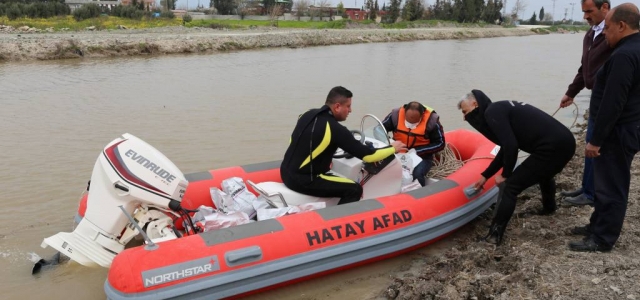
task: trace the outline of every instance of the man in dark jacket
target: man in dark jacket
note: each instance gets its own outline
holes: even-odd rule
[[[425,106],[418,102],[413,101],[399,108],[395,109],[384,119],[383,124],[387,132],[393,132],[393,139],[405,143],[409,149],[415,149],[417,154],[423,160],[415,166],[412,173],[414,181],[416,178],[422,187],[426,185],[426,176],[432,166],[434,154],[445,148],[445,142],[444,131],[442,126],[439,121],[439,116],[432,108]]]
[[[329,173],[334,153],[339,148],[366,162],[374,162],[379,161],[401,150],[407,150],[402,142],[395,142],[391,145],[380,149],[372,149],[356,140],[349,130],[338,123],[345,120],[351,111],[352,93],[344,87],[339,86],[334,88],[329,92],[324,107],[310,110],[300,116],[291,136],[291,141],[282,161],[280,170],[283,183],[292,190],[303,194],[321,197],[340,197],[339,205],[357,201],[361,198],[363,191],[362,186],[350,179],[333,175]]]
[[[586,235],[583,240],[569,243],[569,248],[574,251],[610,251],[620,236],[628,202],[631,163],[635,155],[640,149],[640,33],[639,28],[640,14],[636,5],[630,3],[626,3],[613,8],[605,18],[605,32],[608,43],[614,50],[611,56],[598,73],[590,101],[589,119],[594,121],[593,136],[585,148],[585,156],[594,158],[595,200],[594,211],[587,226],[574,228],[571,233]]]
[[[481,179],[474,184],[476,189],[482,188],[485,182],[502,168],[502,172],[495,177],[496,184],[500,185],[504,182],[501,193],[501,200],[497,203],[495,216],[486,239],[488,243],[500,244],[506,227],[515,209],[517,196],[527,188],[535,184],[540,184],[543,208],[538,214],[545,215],[554,213],[556,209],[555,194],[556,190],[554,176],[562,170],[575,153],[575,138],[568,128],[546,113],[528,104],[509,100],[500,101],[493,103],[481,90],[472,90],[458,105],[468,123],[490,140],[501,147],[498,153],[486,170],[481,173]],[[519,149],[529,153],[529,157],[516,167]]]
[[[587,32],[584,38],[581,65],[573,81],[569,86],[567,91],[561,100],[560,107],[566,107],[572,104],[575,96],[584,88],[591,90],[593,87],[596,73],[608,58],[612,50],[606,42],[604,30],[604,19],[610,8],[610,4],[609,0],[582,0],[582,9],[584,13],[584,19],[592,26]],[[593,159],[585,157],[582,182],[581,187],[573,191],[564,191],[560,194],[566,197],[563,202],[572,205],[593,205],[594,192],[593,171]],[[586,143],[590,141],[593,129],[593,120],[589,118],[587,122]]]

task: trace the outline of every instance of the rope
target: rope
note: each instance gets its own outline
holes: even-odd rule
[[[432,167],[427,176],[428,178],[443,179],[459,169],[468,162],[479,159],[489,159],[493,160],[493,156],[474,157],[466,160],[462,160],[459,150],[453,145],[447,142],[445,148],[441,151],[435,154]],[[575,108],[573,111],[574,119],[569,129],[570,129],[576,126],[578,116],[579,108],[575,102],[573,104]],[[524,158],[529,156],[529,154],[524,154],[517,158]],[[560,107],[551,115],[553,118],[560,109]]]

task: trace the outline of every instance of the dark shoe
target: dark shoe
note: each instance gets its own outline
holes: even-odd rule
[[[580,188],[572,191],[561,191],[560,194],[561,196],[566,197],[575,197],[581,194],[583,194],[583,190],[584,189]]]
[[[549,209],[544,209],[537,208],[535,209],[531,208],[518,213],[516,213],[516,217],[521,218],[527,218],[533,216],[545,216],[554,214],[556,210],[554,208],[553,210]]]
[[[597,243],[590,237],[587,237],[580,241],[569,242],[569,249],[573,251],[582,252],[597,252],[595,251],[603,252],[607,252],[611,251],[612,247],[601,245]]]
[[[580,195],[573,197],[569,197],[562,200],[566,204],[576,206],[582,206],[586,205],[593,206],[595,202],[591,199],[587,198],[584,194],[580,194]]]
[[[587,236],[587,237],[591,234],[589,225],[588,224],[584,226],[577,226],[571,229],[570,232],[573,235],[580,235]]]
[[[484,239],[487,243],[494,244],[498,246],[501,244],[502,239],[505,229],[503,226],[493,224],[490,229],[488,234]]]

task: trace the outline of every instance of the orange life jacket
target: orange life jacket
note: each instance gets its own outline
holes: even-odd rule
[[[400,141],[407,145],[408,148],[412,148],[416,147],[430,144],[430,140],[426,137],[427,131],[427,123],[431,114],[433,109],[427,106],[423,115],[422,115],[420,123],[416,127],[415,129],[410,129],[406,127],[405,120],[406,120],[405,113],[405,108],[399,108],[396,127],[393,133],[393,140]]]

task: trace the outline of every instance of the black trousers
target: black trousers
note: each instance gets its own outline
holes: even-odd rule
[[[505,184],[501,192],[502,196],[496,211],[493,223],[500,226],[506,227],[515,210],[517,197],[524,190],[538,183],[541,190],[543,209],[546,211],[554,211],[557,209],[555,198],[556,187],[554,177],[557,173],[561,172],[565,165],[568,163],[575,152],[575,139],[571,144],[566,143],[565,147],[559,148],[557,152],[551,155],[546,155],[532,154],[519,165],[514,171],[511,176],[506,179]]]
[[[304,185],[300,184],[294,179],[287,180],[283,175],[283,181],[286,186],[292,190],[302,194],[320,197],[340,197],[339,205],[359,201],[363,193],[363,189],[361,185],[347,178],[342,177],[329,174],[322,174],[314,178],[312,182]]]
[[[595,242],[601,244],[612,247],[620,236],[627,208],[631,174],[630,173],[632,161],[635,155],[640,149],[640,121],[629,124],[616,125],[610,135],[606,138],[601,147],[599,156],[594,159],[594,178],[595,188],[594,209],[590,221],[590,231]]]

